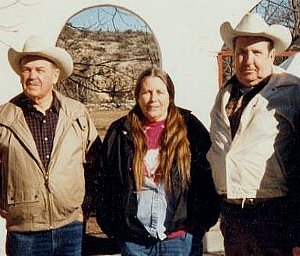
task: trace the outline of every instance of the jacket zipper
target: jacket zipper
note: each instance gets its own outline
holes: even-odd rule
[[[47,169],[44,174],[44,184],[47,192],[48,202],[48,206],[49,210],[48,208],[49,216],[49,223],[51,230],[53,227],[53,221],[51,207],[52,206],[51,201],[52,200],[51,197],[51,192],[49,186],[49,172]]]
[[[52,200],[51,191],[49,185],[49,169],[51,169],[51,167],[53,160],[55,154],[51,154],[51,156],[50,161],[48,166],[48,170],[43,171],[44,179],[44,183],[47,193],[48,198],[49,216],[50,228],[53,228],[53,223],[52,210],[51,212],[52,206]],[[76,119],[70,119],[72,120],[64,130],[60,137],[64,137],[65,135],[72,126],[74,121],[79,117],[74,118]],[[53,148],[57,149],[60,145],[62,143],[60,139],[57,144],[54,146],[53,144]]]

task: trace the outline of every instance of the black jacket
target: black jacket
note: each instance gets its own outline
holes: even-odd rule
[[[130,125],[126,116],[114,122],[110,127],[105,137],[103,144],[104,170],[99,179],[100,189],[97,208],[97,221],[101,228],[108,236],[112,236],[127,241],[143,244],[156,240],[156,238],[151,237],[137,217],[137,207],[136,190],[133,175],[132,167],[134,151],[134,146],[130,130]],[[172,227],[165,233],[170,233],[177,230],[194,227],[203,234],[212,226],[216,223],[219,215],[220,207],[220,199],[215,190],[208,161],[206,159],[206,154],[211,144],[208,132],[201,122],[187,110],[182,110],[183,115],[188,129],[188,138],[190,143],[191,157],[191,183],[186,191],[182,191],[179,181],[178,174],[178,169],[174,163],[172,173],[173,192],[177,203],[177,208],[172,220]]]

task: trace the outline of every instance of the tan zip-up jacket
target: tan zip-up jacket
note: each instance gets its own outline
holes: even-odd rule
[[[65,97],[55,91],[57,97],[61,104],[57,126],[53,143],[53,147],[48,170],[45,169],[40,159],[33,137],[20,108],[11,102],[7,103],[0,107],[0,156],[1,162],[0,185],[0,208],[7,221],[7,229],[10,231],[34,231],[47,230],[60,227],[75,221],[82,213],[81,205],[82,205],[85,193],[84,164],[87,151],[98,135],[97,131],[83,105],[76,101]]]
[[[230,96],[231,83],[221,89],[216,99],[215,104],[211,112],[211,124],[210,133],[212,144],[207,156],[212,168],[213,177],[218,193],[233,199],[255,198],[259,197],[264,198],[285,196],[288,191],[286,180],[289,171],[287,166],[292,160],[289,155],[293,146],[296,129],[299,129],[300,105],[300,79],[274,67],[275,70],[268,83],[249,103],[243,111],[238,129],[232,141],[230,125],[225,109]]]

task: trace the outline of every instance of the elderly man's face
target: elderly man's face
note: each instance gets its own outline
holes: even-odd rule
[[[272,68],[275,56],[275,50],[270,48],[270,42],[265,40],[264,38],[256,37],[239,37],[236,39],[234,52],[235,54],[235,60],[236,76],[240,82],[247,86],[254,86],[270,75],[272,72]]]
[[[59,74],[59,69],[51,62],[45,59],[39,57],[29,56],[22,59],[21,64],[21,73],[20,78],[23,89],[25,94],[32,100],[38,104],[42,101],[48,97],[51,97],[52,93],[53,85],[58,82]]]

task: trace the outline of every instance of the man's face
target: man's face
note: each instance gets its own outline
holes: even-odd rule
[[[255,86],[272,73],[272,68],[275,56],[275,50],[273,49],[270,50],[270,42],[263,38],[259,37],[248,37],[239,37],[236,39],[234,51],[235,57],[235,61],[236,75],[239,81],[243,84],[247,86]]]
[[[51,62],[46,59],[34,56],[29,56],[22,59],[21,64],[21,73],[20,78],[24,93],[32,100],[36,102],[40,101],[52,94],[53,85],[58,81],[59,75],[59,69]]]

